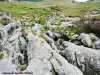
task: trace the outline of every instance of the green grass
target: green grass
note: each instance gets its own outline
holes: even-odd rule
[[[43,9],[43,7],[41,7],[37,4],[33,3],[29,2],[31,3],[22,2],[18,3],[20,2],[10,2],[8,3],[4,2],[0,2],[0,10],[12,13],[15,17],[20,17],[20,15],[24,13],[25,14],[29,16],[33,14],[37,14],[42,15],[40,14],[45,15],[43,14],[48,15],[49,13],[49,11]]]
[[[37,2],[8,2],[10,3],[4,2],[0,2],[0,10],[2,11],[6,11],[11,13],[15,16],[18,17],[20,17],[21,13],[22,15],[23,13],[28,15],[29,16],[33,15],[34,14],[42,15],[46,15],[46,16],[51,14],[51,11],[48,9],[52,6],[56,6],[62,10],[62,12],[60,12],[60,13],[71,16],[80,16],[80,17],[84,16],[84,14],[88,11],[96,10],[100,10],[100,2],[96,2],[82,3],[72,3],[72,1],[70,0],[45,0],[47,1]]]
[[[100,2],[92,2],[88,3],[75,3],[74,5],[74,3],[68,6],[66,5],[63,12],[64,14],[74,16],[80,16],[80,17],[84,16],[86,12],[96,10],[100,10]]]

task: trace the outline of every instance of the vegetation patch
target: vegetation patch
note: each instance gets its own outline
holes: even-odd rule
[[[8,51],[6,52],[8,56],[10,56],[10,52]]]
[[[3,25],[6,25],[10,23],[10,20],[7,18],[5,17],[0,19],[0,23]]]
[[[45,17],[41,17],[35,22],[41,24],[43,25],[46,24],[46,19],[43,18]]]
[[[46,39],[43,34],[43,32],[40,32],[40,33],[39,37],[45,39]]]
[[[22,65],[17,66],[17,68],[15,69],[22,71],[26,69],[27,67],[27,65],[26,64]]]
[[[37,33],[37,31],[35,30],[33,30],[31,31],[33,35],[36,35]]]
[[[0,54],[0,60],[3,59],[4,54]]]

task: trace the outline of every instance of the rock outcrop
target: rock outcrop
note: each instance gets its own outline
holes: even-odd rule
[[[81,33],[79,37],[78,38],[80,39],[84,46],[91,47],[92,46],[92,42],[88,34]]]
[[[46,75],[54,75],[52,74],[57,75],[55,74],[60,75],[83,75],[81,71],[79,69],[72,65],[67,62],[68,61],[64,59],[66,58],[64,58],[55,51],[53,50],[52,49],[49,44],[46,44],[48,43],[44,40],[40,38],[33,36],[30,32],[28,39],[29,37],[29,41],[28,46],[29,46],[27,51],[28,55],[28,58],[29,64],[26,70],[33,71],[34,74],[32,75],[41,75],[39,74]]]
[[[95,40],[94,47],[96,49],[100,49],[100,39],[96,41]]]
[[[6,25],[1,24],[0,27],[0,45],[0,53],[2,53],[2,55],[0,54],[3,58],[0,59],[0,75],[3,75],[7,73],[7,75],[11,75],[11,74],[15,75],[17,73],[29,75],[26,73],[29,72],[32,74],[30,75],[83,75],[83,73],[75,66],[69,63],[68,62],[68,61],[52,48],[51,47],[45,40],[39,37],[32,34],[31,30],[23,30],[23,28],[21,22],[16,20]],[[8,52],[10,52],[5,54],[6,50]],[[4,53],[2,52],[5,51]],[[8,56],[5,56],[6,55]]]
[[[99,54],[100,56],[100,51],[94,49],[88,48],[82,46],[78,46],[72,43],[65,41],[63,43],[64,47],[65,45],[65,50],[61,51],[60,54],[66,58],[69,62],[75,65],[82,70],[85,75],[99,75],[100,73],[100,66],[99,68],[100,64],[100,59]]]
[[[91,33],[92,34],[84,34],[86,33],[77,34],[69,32],[64,32],[60,33],[58,32],[54,32],[51,30],[46,31],[42,33],[42,30],[39,30],[39,34],[35,35],[32,30],[31,25],[31,23],[25,22],[21,22],[18,20],[14,20],[10,14],[6,13],[0,13],[0,17],[5,16],[8,21],[7,15],[9,18],[10,22],[4,23],[0,22],[0,75],[14,75],[17,73],[21,74],[25,75],[23,74],[29,75],[27,74],[34,75],[100,75],[100,50],[99,52],[100,46],[100,41],[98,37]],[[67,19],[73,22],[79,21],[79,19],[77,18],[73,19],[68,17],[69,18],[66,18],[62,17],[62,20],[67,21],[66,19]],[[43,38],[40,38],[40,34],[41,36]],[[49,21],[51,22],[53,19]],[[55,20],[55,17],[54,18]],[[29,28],[26,28],[27,27]]]

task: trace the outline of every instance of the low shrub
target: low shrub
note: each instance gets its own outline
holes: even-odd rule
[[[81,27],[80,31],[81,29],[81,32],[88,33],[93,33],[97,35],[99,37],[100,37],[99,33],[100,35],[100,20],[96,19],[97,18],[93,18],[91,19],[86,20],[88,21],[83,21],[81,24],[80,29]]]

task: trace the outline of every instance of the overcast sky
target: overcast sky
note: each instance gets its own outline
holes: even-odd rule
[[[81,2],[85,2],[89,0],[76,0],[74,1]]]

